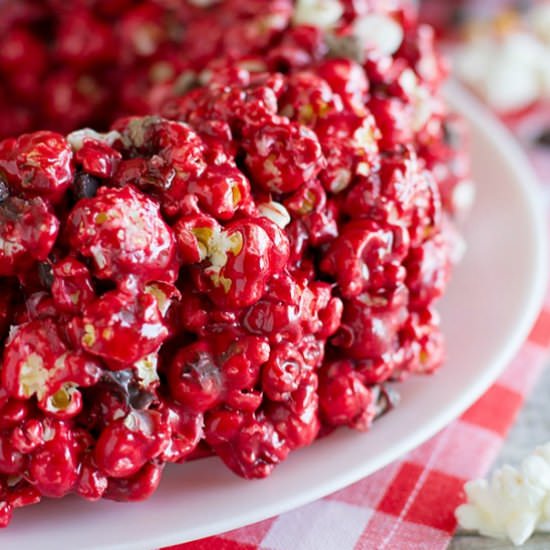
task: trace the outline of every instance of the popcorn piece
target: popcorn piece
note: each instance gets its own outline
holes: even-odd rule
[[[406,69],[401,75],[399,79],[399,83],[406,93],[411,97],[413,107],[412,126],[414,131],[420,131],[426,124],[432,116],[434,109],[433,101],[426,86],[421,85],[416,75],[412,69]]]
[[[292,19],[294,25],[305,25],[317,27],[323,29],[334,27],[337,23],[343,14],[343,7],[340,1],[336,0],[298,0]]]
[[[458,53],[455,59],[456,70],[460,77],[476,91],[492,107],[501,112],[511,112],[527,107],[550,94],[550,7],[541,6],[531,12],[522,25],[515,25],[509,29],[502,30],[490,28],[475,36]]]
[[[404,35],[401,25],[388,15],[376,13],[372,13],[358,18],[353,25],[353,33],[364,47],[377,49],[381,54],[392,55],[397,51],[403,40]]]
[[[532,63],[526,63],[525,52],[529,50],[527,43],[521,40],[516,40],[511,37],[503,44],[494,43],[487,38],[480,38],[471,43],[459,54],[456,65],[458,74],[482,96],[491,106],[500,111],[508,111],[518,109],[535,101],[539,92],[537,80],[533,70]]]
[[[112,189],[102,188],[94,198],[82,199],[71,213],[67,221],[67,231],[71,245],[78,249],[83,256],[92,259],[94,266],[94,274],[99,277],[106,278],[114,276],[122,277],[130,273],[135,276],[151,280],[166,280],[170,282],[175,279],[174,265],[175,246],[172,231],[160,217],[158,204],[134,188],[128,186],[121,189]]]
[[[274,201],[270,201],[259,205],[258,210],[262,216],[269,219],[282,229],[283,229],[291,222],[291,218],[287,210],[283,205],[279,203]]]
[[[455,513],[459,524],[466,529],[477,530],[483,535],[499,538],[508,538],[516,545],[521,545],[537,530],[547,530],[550,526],[548,522],[550,518],[550,442],[538,448],[529,456],[524,459],[519,469],[506,465],[494,472],[490,480],[479,480],[469,481],[465,486],[467,502],[458,507]]]
[[[73,153],[66,139],[61,135],[54,132],[41,131],[30,134],[25,134],[16,139],[7,139],[0,142],[0,170],[9,188],[27,198],[39,197],[54,204],[58,203],[74,178]]]
[[[206,8],[212,6],[220,1],[221,0],[188,0],[190,1],[188,2],[197,7]]]
[[[92,140],[99,141],[111,146],[118,140],[122,138],[121,134],[117,131],[110,131],[105,133],[101,133],[89,128],[85,128],[73,132],[67,135],[67,141],[75,152],[82,148],[86,140]]]

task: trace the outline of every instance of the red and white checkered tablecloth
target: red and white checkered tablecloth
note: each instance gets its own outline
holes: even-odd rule
[[[466,480],[484,474],[496,456],[511,425],[544,366],[550,347],[550,293],[538,321],[516,358],[485,394],[459,418],[431,439],[399,460],[362,480],[322,499],[274,518],[216,536],[171,547],[167,550],[375,550],[393,549],[433,550],[446,548],[456,527],[453,511],[463,498],[463,485]],[[508,123],[528,152],[541,178],[541,191],[546,200],[550,220],[550,147],[536,146],[534,138],[544,130],[550,130],[550,104]]]

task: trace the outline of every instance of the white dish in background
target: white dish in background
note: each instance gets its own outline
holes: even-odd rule
[[[121,504],[110,502],[89,503],[73,497],[16,511],[12,525],[0,534],[0,549],[11,550],[77,548],[81,550],[153,549],[218,533],[264,519],[312,501],[354,482],[385,465],[429,438],[469,406],[495,379],[524,341],[540,307],[545,290],[548,260],[546,250],[546,226],[538,206],[535,180],[530,167],[519,148],[497,121],[462,90],[452,84],[447,92],[452,105],[470,121],[473,132],[473,172],[478,186],[476,202],[465,230],[468,250],[462,264],[457,267],[448,293],[441,306],[449,358],[444,368],[435,376],[413,378],[400,385],[401,402],[398,408],[376,422],[371,431],[365,434],[343,429],[305,449],[296,452],[265,481],[245,481],[232,474],[215,458],[166,469],[159,491],[147,503]]]

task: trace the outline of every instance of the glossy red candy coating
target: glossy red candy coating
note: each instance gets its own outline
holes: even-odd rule
[[[114,478],[109,480],[107,488],[104,494],[105,498],[112,500],[126,502],[131,502],[144,500],[150,497],[156,490],[160,482],[164,465],[150,462],[143,466],[135,475],[124,478]]]
[[[233,472],[246,478],[265,477],[292,451],[341,425],[365,431],[389,405],[385,388],[412,373],[431,373],[443,363],[445,350],[435,303],[445,290],[460,243],[452,221],[468,194],[467,136],[459,119],[448,113],[439,91],[447,68],[434,48],[432,31],[418,24],[412,2],[362,2],[342,0],[343,17],[327,28],[316,27],[316,16],[291,1],[225,0],[205,9],[195,2],[117,1],[47,2],[47,9],[32,0],[2,4],[0,22],[4,40],[0,56],[0,155],[0,525],[7,525],[15,508],[73,492],[88,500],[140,501],[157,489],[165,465],[215,453]],[[393,48],[354,36],[354,22],[372,11],[391,18],[402,28],[403,40]]]
[[[160,409],[163,415],[163,420],[170,428],[170,442],[159,457],[166,462],[182,462],[194,451],[203,437],[203,415],[189,410],[188,408],[177,403],[166,400],[161,403]]]
[[[83,171],[90,175],[102,178],[108,178],[112,177],[118,165],[121,156],[119,152],[103,142],[92,139],[85,139],[82,146],[75,154],[75,162],[81,165]]]
[[[78,495],[88,500],[94,501],[100,499],[104,494],[108,485],[108,479],[106,475],[96,467],[93,457],[89,456],[86,456],[82,458],[82,463],[75,491]]]
[[[207,342],[200,342],[180,350],[169,369],[170,390],[174,398],[194,411],[203,412],[220,401],[223,389],[222,375],[214,360],[211,348]]]
[[[52,132],[43,131],[24,135],[16,139],[8,139],[0,142],[0,170],[4,176],[10,190],[14,193],[19,193],[25,197],[41,197],[55,203],[59,200],[71,183],[74,175],[73,158],[73,153],[66,140],[62,135]]]
[[[115,421],[103,431],[96,445],[94,452],[94,458],[100,470],[110,477],[119,478],[126,478],[134,475],[150,460],[162,453],[166,448],[169,442],[169,432],[160,427],[161,419],[160,413],[144,411],[142,412],[133,412],[123,419]]]
[[[134,295],[120,291],[111,291],[90,303],[82,310],[82,317],[79,321],[78,327],[81,331],[80,344],[82,348],[89,353],[102,358],[115,370],[123,368],[156,351],[167,337],[168,333],[157,300],[154,295],[148,292],[144,292]]]
[[[315,178],[326,162],[324,158],[316,135],[310,130],[305,127],[290,123],[284,123],[279,125],[265,126],[245,143],[246,155],[246,164],[252,175],[254,183],[268,191],[276,193],[287,193],[295,190],[304,184]]]
[[[85,257],[93,259],[94,274],[101,278],[125,277],[130,275],[145,282],[161,279],[172,282],[175,276],[174,269],[175,246],[172,232],[160,216],[158,203],[131,186],[118,189],[101,188],[95,197],[82,199],[71,212],[67,220],[67,235],[71,246]]]
[[[68,426],[63,422],[46,420],[47,437],[44,437],[44,444],[32,453],[29,457],[28,473],[30,482],[39,490],[42,495],[52,497],[61,497],[73,489],[78,477],[78,448],[73,434]]]
[[[0,204],[0,275],[4,277],[18,275],[30,267],[37,261],[43,261],[47,258],[53,247],[59,231],[59,221],[52,212],[51,208],[40,198],[26,199],[10,196]]]
[[[321,411],[324,418],[329,425],[347,425],[367,430],[375,415],[373,399],[370,390],[361,382],[361,377],[353,368],[352,364],[346,361],[325,365],[321,376],[319,394]]]

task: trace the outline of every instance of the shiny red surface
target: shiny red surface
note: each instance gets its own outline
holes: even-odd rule
[[[207,451],[218,455],[229,468],[246,478],[264,477],[293,450],[313,442],[319,433],[343,425],[366,431],[382,410],[385,385],[412,373],[432,372],[443,363],[444,349],[434,302],[445,290],[456,234],[453,228],[453,188],[468,177],[462,130],[445,109],[438,92],[446,68],[434,50],[431,31],[418,26],[407,2],[391,15],[403,24],[404,44],[391,56],[368,50],[359,61],[330,55],[327,36],[316,28],[290,25],[291,1],[228,0],[207,10],[178,2],[93,1],[69,8],[62,2],[8,2],[0,10],[9,29],[0,57],[1,86],[20,91],[10,129],[0,126],[0,132],[16,134],[43,125],[66,133],[84,124],[114,131],[108,135],[35,132],[0,142],[0,345],[2,352],[0,399],[0,525],[8,524],[13,508],[74,492],[88,499],[141,500],[156,490],[165,462],[181,462]],[[418,97],[403,82],[412,72],[431,104],[426,120],[415,119]],[[44,102],[32,114],[27,100],[44,83]],[[345,2],[344,36],[361,2]],[[50,22],[51,35],[30,31],[43,22]]]

